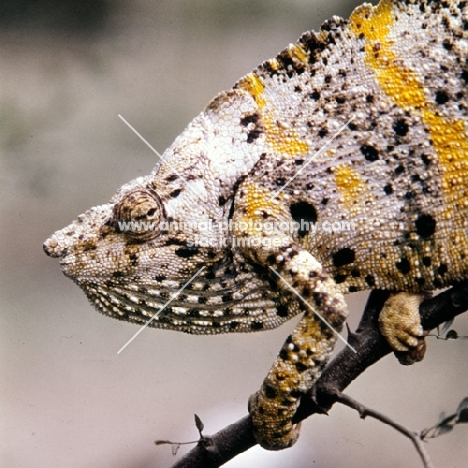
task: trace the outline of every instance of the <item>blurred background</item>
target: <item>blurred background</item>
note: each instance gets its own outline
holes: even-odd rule
[[[294,323],[263,334],[197,337],[159,330],[146,330],[119,355],[115,354],[137,330],[136,326],[102,317],[88,303],[84,294],[61,274],[58,262],[45,256],[41,242],[91,206],[107,202],[121,184],[151,171],[156,157],[116,116],[120,113],[161,153],[212,97],[295,40],[307,29],[318,28],[322,21],[335,14],[347,17],[360,0],[135,0],[8,0],[0,2],[0,305],[1,309],[0,466],[18,468],[68,467],[134,468],[169,467],[176,460],[169,447],[154,447],[154,439],[191,440],[198,438],[192,415],[197,412],[205,424],[207,435],[246,415],[248,396],[258,389],[285,337],[292,330]],[[441,411],[454,411],[460,400],[468,394],[467,343],[432,339],[424,362],[406,369],[389,356],[350,386],[349,395],[417,430],[435,424]],[[413,445],[396,431],[372,420],[361,421],[356,413],[337,405],[328,416],[316,416],[303,423],[302,435],[295,448],[279,453],[268,453],[256,447],[227,464],[228,468],[253,467],[264,468],[330,466],[420,467]],[[468,427],[458,426],[453,433],[432,441],[428,447],[436,467],[466,467]],[[353,328],[358,321],[366,294],[349,295]],[[454,322],[460,334],[468,334],[467,315]]]

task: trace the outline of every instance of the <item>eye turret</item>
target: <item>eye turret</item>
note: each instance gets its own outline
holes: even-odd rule
[[[117,231],[139,240],[150,240],[158,236],[160,229],[160,224],[163,218],[163,206],[159,197],[153,190],[137,189],[127,194],[114,208],[114,224]]]

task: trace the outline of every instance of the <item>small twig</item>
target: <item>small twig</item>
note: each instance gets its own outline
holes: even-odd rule
[[[375,410],[366,407],[346,394],[340,393],[337,397],[337,401],[357,411],[362,419],[364,419],[368,416],[378,420],[383,423],[389,425],[411,440],[419,454],[423,462],[425,468],[435,468],[424,445],[422,438],[421,432],[412,431],[412,430],[394,421],[389,417]]]

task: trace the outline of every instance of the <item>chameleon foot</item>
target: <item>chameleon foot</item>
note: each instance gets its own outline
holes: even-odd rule
[[[379,317],[379,321],[381,332],[386,338],[399,360],[403,364],[410,364],[422,360],[425,351],[424,332],[420,322],[419,307],[425,295],[406,293],[398,293],[391,295],[384,305]]]

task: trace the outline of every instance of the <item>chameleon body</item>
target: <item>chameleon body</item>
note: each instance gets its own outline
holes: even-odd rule
[[[343,293],[376,288],[394,292],[381,314],[381,329],[396,350],[409,350],[423,333],[416,313],[422,294],[468,278],[468,127],[468,9],[466,1],[382,0],[377,7],[364,3],[346,20],[335,17],[324,23],[319,32],[308,32],[273,59],[267,61],[210,102],[164,154],[151,175],[133,180],[121,188],[108,204],[92,208],[67,227],[52,235],[43,246],[51,257],[60,257],[63,271],[80,286],[97,309],[114,318],[142,324],[154,316],[151,326],[199,334],[258,331],[276,327],[298,313],[305,314],[291,336],[287,339],[259,392],[250,398],[250,411],[258,441],[267,449],[281,449],[293,444],[298,434],[291,422],[300,397],[315,382],[331,353],[337,336],[328,325],[339,331],[348,313]]]

